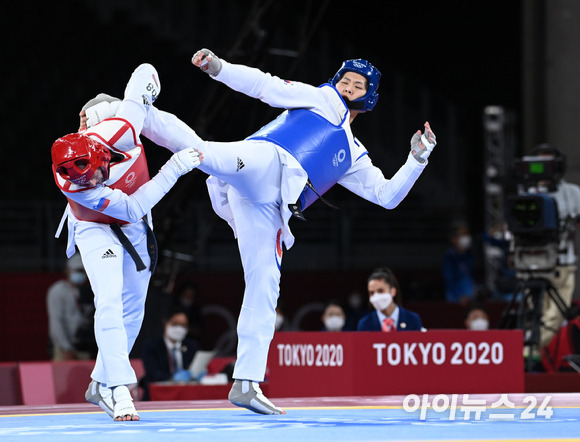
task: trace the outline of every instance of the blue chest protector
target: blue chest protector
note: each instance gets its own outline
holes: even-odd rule
[[[334,125],[319,115],[306,109],[297,109],[284,112],[277,118],[246,139],[255,140],[264,140],[275,143],[291,154],[300,164],[307,173],[309,180],[316,192],[306,186],[300,197],[301,210],[305,209],[335,184],[351,166],[351,155],[347,135],[342,127]]]

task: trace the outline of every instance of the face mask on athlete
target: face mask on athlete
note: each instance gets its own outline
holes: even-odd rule
[[[325,328],[329,331],[341,331],[344,326],[345,322],[345,319],[341,316],[336,315],[332,315],[325,318],[324,323]]]
[[[378,311],[382,311],[388,308],[391,304],[393,300],[393,296],[389,293],[374,293],[369,299],[373,307]]]
[[[173,341],[174,341],[178,342],[183,340],[187,334],[187,329],[184,327],[180,325],[177,325],[173,326],[168,326],[166,329],[166,336]]]

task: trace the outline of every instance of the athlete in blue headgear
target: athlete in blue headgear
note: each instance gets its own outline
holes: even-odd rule
[[[372,64],[362,59],[345,61],[330,83],[317,87],[297,82],[290,82],[246,66],[232,64],[220,59],[207,49],[202,49],[193,56],[192,63],[231,88],[285,111],[275,120],[244,140],[230,143],[206,142],[199,139],[190,145],[204,152],[204,161],[198,168],[209,174],[208,187],[214,211],[230,224],[236,236],[244,270],[246,288],[237,327],[238,335],[237,359],[233,375],[235,381],[229,395],[231,403],[264,414],[281,414],[285,412],[271,403],[262,393],[258,384],[264,380],[269,346],[275,330],[276,306],[279,290],[282,242],[288,250],[295,241],[287,223],[292,215],[303,218],[302,211],[334,185],[338,183],[361,197],[388,209],[396,207],[407,194],[427,164],[427,159],[437,141],[428,123],[424,125],[424,132],[418,131],[411,137],[411,150],[405,163],[391,179],[386,179],[380,169],[373,165],[363,144],[352,135],[350,124],[358,114],[372,110],[377,102],[380,73]]]

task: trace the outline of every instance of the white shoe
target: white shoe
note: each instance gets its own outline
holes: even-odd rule
[[[103,386],[102,384],[98,382],[93,380],[89,385],[85,395],[86,400],[91,403],[100,406],[109,416],[114,417],[114,408],[113,393],[111,389]]]
[[[284,410],[273,405],[263,394],[257,382],[246,380],[235,380],[235,381],[230,392],[228,398],[234,405],[245,408],[256,413],[269,415],[286,414]]]
[[[122,385],[113,388],[114,415],[113,418],[117,421],[123,421],[127,420],[132,421],[136,421],[140,420],[139,416],[134,406],[132,397],[127,386]],[[128,415],[129,419],[125,419]]]

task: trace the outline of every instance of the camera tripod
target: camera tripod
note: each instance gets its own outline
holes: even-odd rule
[[[510,301],[501,316],[499,328],[513,328],[522,329],[524,334],[524,349],[527,349],[525,363],[526,372],[533,371],[534,361],[532,357],[534,349],[539,350],[541,329],[546,326],[542,323],[542,318],[546,296],[554,303],[564,318],[567,318],[568,308],[557,290],[549,279],[547,274],[518,274],[516,289]]]

